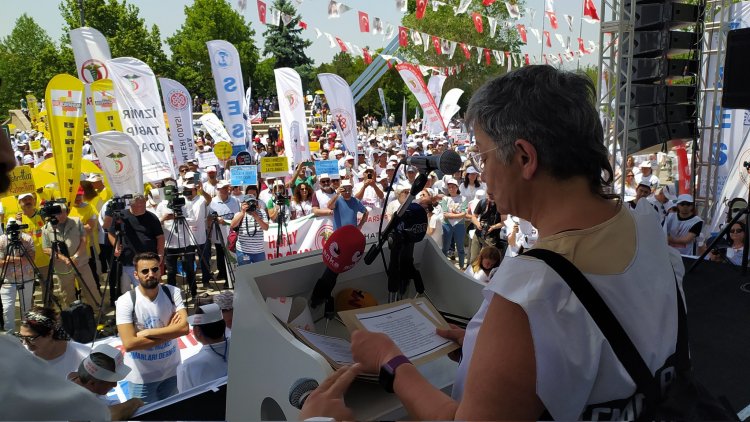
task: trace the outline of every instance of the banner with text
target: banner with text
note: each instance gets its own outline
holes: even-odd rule
[[[89,124],[89,128],[92,134],[107,131],[122,131],[122,125],[116,105],[113,84],[111,79],[101,79],[92,83],[87,86],[87,114],[90,109],[93,113],[95,126],[91,126],[91,117],[88,118]]]
[[[61,195],[69,201],[73,202],[79,186],[83,144],[84,120],[83,102],[84,98],[84,84],[78,79],[68,74],[59,74],[52,78],[46,87],[45,102],[51,135],[51,143],[58,182]]]
[[[198,120],[200,121],[204,128],[207,133],[213,138],[214,142],[221,142],[225,141],[229,142],[231,139],[224,126],[219,119],[214,113],[206,113],[201,116]]]
[[[434,99],[428,91],[419,68],[412,64],[408,63],[398,63],[396,68],[409,89],[416,98],[421,107],[424,112],[424,121],[426,124],[426,129],[433,134],[442,134],[446,129]]]
[[[282,156],[280,157],[262,157],[260,161],[261,165],[261,174],[263,178],[276,177],[284,177],[289,175],[289,163],[286,157]]]
[[[192,103],[190,95],[186,88],[180,83],[174,80],[166,78],[159,78],[159,82],[161,86],[163,101],[169,122],[169,129],[177,165],[180,165],[195,157],[195,148],[192,133]]]
[[[309,143],[305,109],[300,75],[293,69],[289,68],[279,68],[274,70],[282,129],[285,153],[289,161],[289,168],[293,168],[293,164],[299,163],[310,159]]]
[[[144,193],[144,176],[142,170],[142,156],[137,142],[129,135],[120,131],[108,131],[91,135],[92,145],[96,151],[102,168],[106,176],[110,186],[115,196]]]
[[[326,99],[329,105],[335,126],[347,150],[353,154],[357,154],[357,124],[356,113],[351,89],[344,79],[337,75],[329,73],[322,73],[318,75],[322,90],[325,92]]]
[[[246,149],[245,137],[246,121],[243,116],[245,93],[239,55],[235,47],[229,42],[222,40],[207,41],[207,46],[219,104],[224,123],[229,133],[233,147],[234,155]]]
[[[240,186],[257,185],[257,173],[258,173],[256,165],[236,165],[231,167],[231,177],[230,182],[232,186]]]
[[[107,61],[107,66],[112,77],[118,107],[124,132],[130,134],[140,147],[142,158],[142,169],[145,182],[151,182],[160,181],[166,178],[175,177],[172,152],[169,145],[164,118],[164,114],[154,73],[143,61],[130,57],[121,57]]]

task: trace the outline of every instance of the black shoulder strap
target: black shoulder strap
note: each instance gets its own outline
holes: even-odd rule
[[[604,301],[587,279],[572,263],[562,256],[552,251],[541,249],[530,249],[523,254],[542,260],[556,272],[566,282],[588,312],[610,344],[615,354],[636,384],[638,390],[645,394],[648,400],[657,400],[660,395],[659,387],[645,362],[625,331]]]
[[[130,295],[132,303],[132,320],[134,324],[135,322],[135,311],[136,297],[136,293],[135,291],[136,287],[132,287],[130,291]]]
[[[161,284],[162,291],[163,291],[169,300],[172,305],[175,306],[175,303],[170,291],[167,285]]]

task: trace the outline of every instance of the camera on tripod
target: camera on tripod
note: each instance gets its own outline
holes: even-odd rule
[[[54,199],[45,201],[39,211],[40,215],[47,221],[54,225],[58,223],[56,216],[62,212],[61,204],[65,204],[67,201],[62,198],[58,199]]]
[[[277,192],[274,198],[274,202],[278,205],[284,205],[291,199],[282,192]]]
[[[5,230],[10,242],[16,242],[20,241],[20,236],[21,230],[28,229],[30,225],[26,224],[19,224],[14,220],[10,220],[6,226]]]
[[[185,197],[181,195],[176,186],[172,185],[168,185],[164,187],[164,195],[167,202],[167,207],[174,212],[175,217],[179,217],[183,216],[182,208],[186,203]]]
[[[112,214],[114,218],[122,218],[122,213],[126,207],[126,200],[131,200],[133,197],[132,193],[127,195],[113,197],[111,201],[109,202],[107,211]]]

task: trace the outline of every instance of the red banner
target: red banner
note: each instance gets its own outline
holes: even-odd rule
[[[689,165],[688,161],[687,152],[684,145],[680,145],[675,148],[675,152],[678,159],[679,183],[679,194],[691,194],[690,180],[691,180]]]
[[[266,24],[266,5],[263,1],[259,0],[257,0],[257,7],[258,11],[259,19],[262,24]]]
[[[369,18],[368,14],[364,12],[360,11],[359,12],[359,23],[360,31],[363,32],[368,32],[370,31]]]

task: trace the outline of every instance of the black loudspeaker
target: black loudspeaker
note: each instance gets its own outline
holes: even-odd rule
[[[651,4],[644,4],[643,0],[636,3],[636,12],[634,30],[648,30],[668,28],[672,29],[695,24],[701,16],[701,8],[696,5],[692,5],[681,3],[674,3],[670,1]]]
[[[660,57],[665,54],[670,55],[686,53],[697,48],[698,38],[698,34],[689,32],[663,30],[665,31],[645,31],[635,32],[634,36],[633,57],[640,58],[649,58]],[[623,54],[629,54],[628,36],[624,36],[622,44],[623,50]]]
[[[727,43],[725,51],[725,60],[723,80],[722,107],[732,109],[750,109],[750,54],[750,28],[746,28],[729,31],[727,38]]]
[[[645,106],[659,104],[672,104],[690,102],[694,102],[696,98],[696,86],[680,85],[675,85],[669,86],[665,85],[643,84],[631,84],[630,96],[631,102],[631,107]],[[621,96],[621,102],[625,97],[623,90]]]
[[[639,107],[634,107],[630,109],[629,127],[633,129],[649,126],[661,123],[677,123],[687,121],[695,118],[696,106],[693,104],[673,104],[669,105],[662,105]]]
[[[632,64],[625,66],[630,68],[632,83],[649,83],[674,77],[682,77],[697,73],[698,69],[698,60],[678,59],[648,58],[637,58],[632,60]]]
[[[695,121],[685,121],[687,122],[672,123],[666,124],[666,123],[629,130],[628,135],[628,151],[634,153],[653,152],[653,150],[660,150],[663,143],[674,140],[689,139],[696,139],[697,135],[697,129]]]

